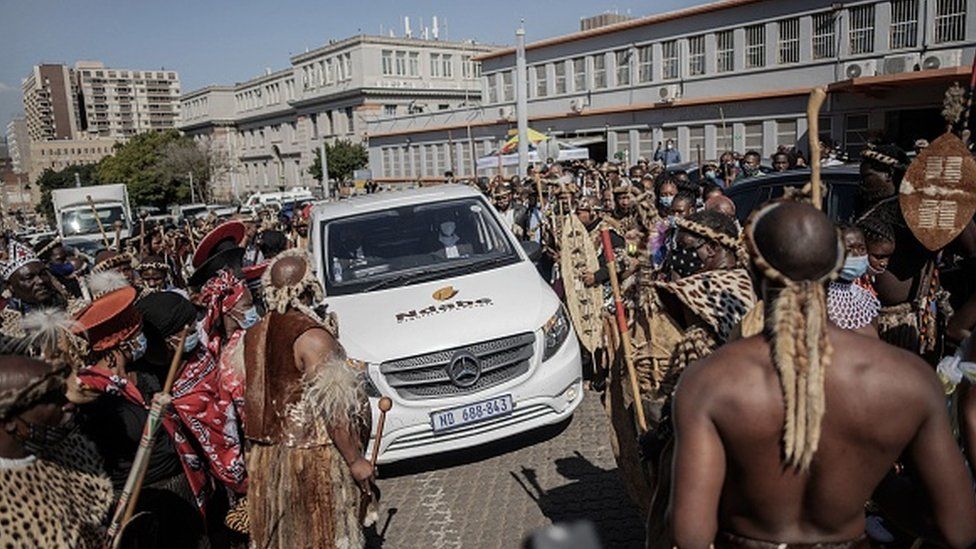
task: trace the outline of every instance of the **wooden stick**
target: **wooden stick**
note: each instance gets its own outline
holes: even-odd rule
[[[609,230],[604,227],[601,232],[603,251],[613,293],[616,312],[616,319],[620,333],[624,357],[630,381],[632,393],[640,434],[647,432],[647,424],[640,395],[637,376],[632,354],[632,347],[627,320],[622,299],[617,275],[615,255],[612,245]]]
[[[141,257],[147,256],[146,251],[144,246],[145,226],[145,217],[140,219],[139,251]]]
[[[101,234],[106,249],[110,249],[111,245],[102,223],[99,216],[98,212],[93,200],[89,194],[86,199],[94,215],[95,220]]]
[[[121,237],[121,230],[122,226],[121,222],[117,221],[115,225],[115,238],[116,248],[117,252],[122,253],[123,251]]]
[[[148,417],[144,427],[139,447],[120,497],[107,533],[107,547],[116,547],[121,540],[121,533],[125,525],[131,518],[134,512],[145,476],[156,434],[160,426],[163,409],[169,402],[168,398],[182,359],[184,342],[190,329],[189,324],[181,331],[178,345],[172,361],[162,390],[153,397]]]
[[[370,463],[375,473],[375,468],[381,444],[385,423],[386,414],[392,408],[393,402],[389,397],[384,396],[379,400],[378,407],[380,411],[380,415],[377,424],[376,436],[375,436],[370,458]],[[374,498],[373,490],[365,490],[360,501],[359,514],[359,522],[363,523],[366,516],[369,504]]]
[[[817,87],[812,90],[809,97],[807,109],[808,133],[808,142],[810,151],[811,181],[811,193],[813,205],[818,209],[822,209],[822,191],[820,158],[821,154],[819,135],[819,112],[826,98],[826,90],[822,87]]]

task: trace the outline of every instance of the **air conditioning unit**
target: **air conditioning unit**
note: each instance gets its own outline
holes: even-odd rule
[[[956,49],[954,50],[947,50],[928,53],[921,62],[921,70],[934,70],[944,68],[960,66],[962,62],[962,49]]]
[[[681,97],[681,90],[680,85],[675,84],[660,87],[658,91],[660,102],[670,102]]]
[[[515,108],[511,106],[499,107],[499,117],[505,119],[509,120],[514,119],[515,115]]]
[[[919,53],[910,53],[906,54],[885,57],[882,62],[882,74],[889,75],[898,74],[915,71],[920,62]]]
[[[585,108],[585,102],[581,99],[572,99],[570,102],[570,109],[574,112],[578,114],[582,113]]]
[[[863,60],[845,64],[844,69],[844,74],[845,78],[850,79],[870,76],[874,76],[877,71],[877,62],[874,60]]]

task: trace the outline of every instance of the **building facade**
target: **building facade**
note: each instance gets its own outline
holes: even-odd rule
[[[40,141],[31,142],[30,151],[31,164],[28,173],[29,181],[35,182],[46,169],[58,171],[73,165],[95,164],[105,157],[112,154],[115,146],[120,140],[112,138],[93,137],[93,138]]]
[[[11,163],[12,170],[17,173],[22,173],[26,174],[29,170],[30,164],[30,139],[26,119],[23,117],[15,117],[8,124],[6,130],[6,137]]]
[[[526,48],[529,125],[533,128],[589,150],[592,159],[652,157],[659,144],[673,138],[684,161],[713,160],[724,151],[758,151],[766,159],[781,146],[806,148],[807,133],[806,103],[812,87],[827,86],[829,94],[819,120],[820,132],[854,155],[871,139],[890,141],[909,147],[916,137],[933,138],[945,130],[940,114],[944,90],[953,82],[967,82],[976,46],[976,10],[968,0],[867,0],[840,4],[826,0],[727,0],[612,24],[528,44]],[[462,176],[497,174],[497,168],[474,173],[475,159],[497,149],[515,125],[515,50],[510,48],[482,55],[483,103],[443,112],[374,120],[367,125],[371,167],[380,180],[401,181],[440,177],[447,168]]]
[[[57,64],[42,64],[33,67],[31,72],[22,82],[23,101],[28,134],[31,141],[41,141],[55,139],[70,139],[77,136],[79,127],[78,122],[79,115],[76,89],[71,71],[68,66]]]
[[[180,81],[177,72],[170,70],[158,70],[150,71],[106,68],[101,62],[77,62],[72,72],[80,98],[79,108],[80,120],[79,128],[82,135],[94,137],[127,139],[139,133],[176,128],[179,111]]]
[[[318,184],[308,173],[320,146],[341,139],[359,143],[367,140],[367,126],[371,121],[401,116],[452,110],[481,101],[480,65],[474,58],[495,48],[470,42],[450,42],[437,40],[357,35],[292,57],[288,68],[263,74],[248,81],[230,86],[212,86],[184,94],[181,99],[181,130],[199,140],[207,140],[230,157],[231,170],[212,184],[215,196],[224,199],[240,199],[253,192],[297,186],[310,186]]]

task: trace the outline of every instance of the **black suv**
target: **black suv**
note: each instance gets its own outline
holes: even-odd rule
[[[752,211],[768,201],[783,196],[785,187],[801,188],[810,181],[811,172],[808,168],[756,176],[738,181],[731,187],[725,190],[725,194],[735,203],[737,217],[743,224]],[[858,165],[844,165],[840,166],[821,168],[821,179],[823,187],[824,208],[829,217],[836,222],[849,222],[860,209],[862,200],[860,190],[861,180]]]

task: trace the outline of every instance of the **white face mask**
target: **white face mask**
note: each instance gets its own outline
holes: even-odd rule
[[[441,222],[440,226],[441,234],[445,236],[451,236],[455,233],[456,226],[455,222],[451,221]]]

